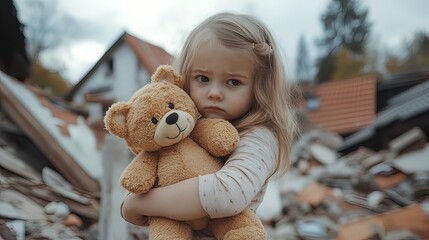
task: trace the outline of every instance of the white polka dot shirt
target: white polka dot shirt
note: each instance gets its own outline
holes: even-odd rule
[[[232,216],[238,214],[249,206],[254,212],[258,208],[264,197],[269,177],[272,175],[276,168],[278,152],[278,145],[277,140],[273,132],[265,127],[257,127],[242,136],[239,144],[237,148],[228,159],[222,169],[212,174],[204,175],[199,177],[199,195],[202,206],[211,218],[218,218]]]

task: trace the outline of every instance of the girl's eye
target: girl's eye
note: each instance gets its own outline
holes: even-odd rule
[[[172,103],[169,103],[168,107],[171,109],[174,109],[175,107],[176,106]]]
[[[153,118],[151,119],[152,123],[156,125],[158,122],[159,121],[155,118]]]
[[[232,79],[230,80],[228,80],[227,83],[228,84],[232,86],[237,86],[241,84],[242,83],[238,80]]]
[[[200,75],[201,76],[197,76],[196,79],[200,82],[208,82],[209,81],[208,77]]]

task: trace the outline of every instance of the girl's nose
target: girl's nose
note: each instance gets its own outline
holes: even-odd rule
[[[214,85],[214,86],[211,87],[209,92],[208,94],[208,98],[211,100],[216,100],[218,101],[223,99],[223,96],[221,91],[219,87]]]

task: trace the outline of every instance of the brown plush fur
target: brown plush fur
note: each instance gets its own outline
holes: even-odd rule
[[[151,83],[138,90],[128,102],[119,102],[112,105],[107,112],[104,120],[106,128],[112,134],[124,139],[136,157],[127,167],[122,174],[120,181],[121,186],[133,193],[144,193],[157,186],[166,186],[190,178],[214,172],[220,169],[223,163],[219,157],[228,155],[237,147],[239,136],[236,130],[229,122],[219,119],[198,119],[199,115],[197,108],[190,97],[183,89],[183,79],[172,67],[163,65],[153,74]],[[192,239],[192,226],[207,227],[213,232],[218,239],[265,239],[266,237],[264,229],[256,214],[247,208],[243,213],[231,217],[216,219],[208,219],[193,221],[191,225],[185,222],[159,217],[153,217],[149,218],[150,239],[158,240],[173,239]]]

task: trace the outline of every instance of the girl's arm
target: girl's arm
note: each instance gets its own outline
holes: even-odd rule
[[[155,188],[144,194],[131,194],[127,195],[123,203],[122,210],[122,215],[127,221],[137,225],[144,225],[146,222],[142,215],[147,216],[161,216],[179,220],[192,220],[207,216],[207,214],[202,207],[200,202],[198,188],[198,178],[191,178],[166,187]]]
[[[229,158],[221,170],[213,174],[204,175],[199,177],[199,188],[201,205],[211,218],[218,218],[232,216],[241,212],[248,207],[255,211],[263,199],[268,180],[275,171],[277,165],[278,147],[276,138],[273,132],[264,127],[256,127],[247,133],[242,137],[238,147]]]
[[[231,216],[240,212],[251,204],[255,200],[261,203],[262,199],[254,199],[257,195],[263,198],[263,193],[260,193],[264,185],[275,170],[277,158],[277,142],[273,133],[265,128],[257,128],[243,136],[236,151],[231,155],[222,169],[215,173],[185,180],[169,186],[152,189],[147,194],[134,195],[132,194],[126,197],[122,210],[123,217],[130,222],[134,219],[140,219],[142,215],[151,216],[159,216],[166,217],[178,220],[191,220],[203,217],[208,215],[213,218]]]

